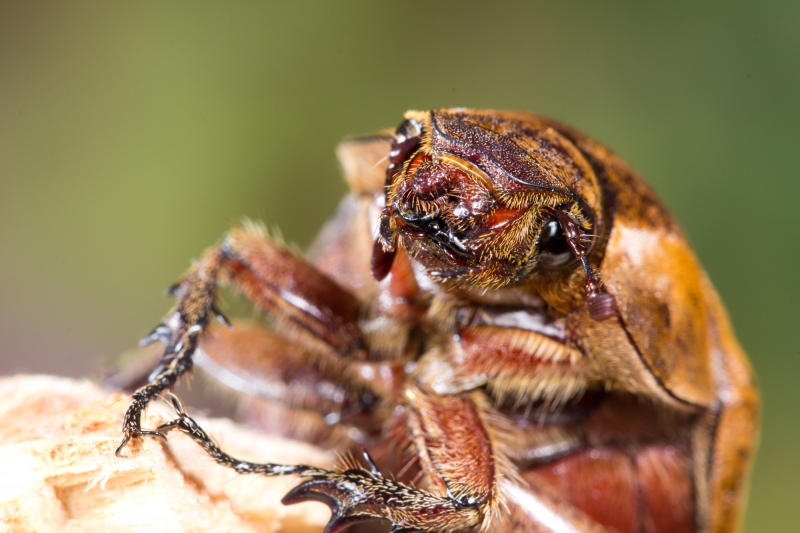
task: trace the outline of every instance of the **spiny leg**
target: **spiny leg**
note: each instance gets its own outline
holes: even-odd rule
[[[484,403],[479,394],[439,395],[410,388],[405,395],[414,444],[432,490],[422,490],[381,477],[361,469],[351,469],[344,473],[359,479],[351,485],[343,484],[340,479],[328,477],[314,478],[304,482],[288,494],[283,502],[290,503],[306,500],[324,501],[335,511],[329,531],[338,531],[340,527],[372,517],[387,519],[392,525],[393,531],[449,531],[487,525],[497,511],[497,482],[508,474],[500,451],[495,449],[493,439],[483,420]]]
[[[157,430],[164,435],[175,429],[188,436],[204,449],[219,464],[232,469],[241,474],[257,474],[269,476],[295,475],[309,479],[292,490],[281,500],[288,505],[305,501],[319,501],[331,507],[332,515],[324,533],[336,533],[353,524],[372,519],[383,519],[390,522],[394,533],[447,528],[452,526],[452,516],[466,514],[470,523],[476,523],[479,517],[477,509],[465,506],[452,498],[440,497],[382,476],[369,455],[364,453],[370,470],[354,467],[336,471],[305,465],[285,465],[270,463],[256,463],[237,459],[222,451],[214,441],[185,411],[177,398],[171,394],[170,399],[178,415],[176,419],[160,426]]]
[[[312,500],[326,502],[334,512],[326,532],[339,531],[348,525],[371,518],[383,518],[391,523],[393,532],[408,531],[448,531],[487,526],[499,510],[498,483],[511,473],[501,451],[496,448],[492,430],[484,419],[488,405],[480,392],[457,395],[439,395],[416,388],[406,389],[405,399],[414,444],[432,490],[422,490],[379,476],[375,470],[349,469],[342,473],[343,478],[331,476],[314,476],[291,491],[284,499],[284,503]]]
[[[141,416],[148,403],[159,394],[172,389],[180,377],[193,367],[192,358],[201,336],[214,316],[227,323],[215,306],[218,288],[223,285],[231,285],[263,310],[271,314],[288,327],[299,331],[317,350],[336,364],[344,356],[362,349],[361,335],[357,322],[361,306],[354,296],[303,260],[267,238],[262,230],[252,227],[233,230],[220,245],[207,251],[171,291],[179,300],[167,317],[143,342],[161,341],[167,346],[158,368],[151,374],[149,382],[134,393],[123,423],[123,439],[117,450],[117,456],[128,442],[143,435],[160,436],[159,432],[141,430]]]
[[[188,436],[202,447],[217,463],[230,468],[239,473],[247,473],[271,476],[291,475],[312,476],[316,474],[327,472],[326,470],[304,465],[284,465],[269,463],[254,463],[236,459],[221,450],[211,437],[188,415],[179,399],[171,393],[168,398],[179,417],[158,427],[159,434],[164,435],[175,429]]]
[[[179,417],[159,427],[158,431],[163,434],[176,429],[193,439],[218,463],[241,473],[252,473],[270,476],[297,475],[308,479],[289,492],[282,500],[284,505],[315,500],[327,504],[333,511],[325,533],[336,533],[353,524],[372,519],[382,519],[390,522],[393,532],[455,530],[477,526],[484,522],[488,508],[496,503],[493,499],[497,476],[492,473],[487,477],[483,467],[493,468],[494,457],[487,441],[481,437],[465,450],[463,440],[454,440],[453,428],[458,426],[466,432],[486,437],[483,428],[471,425],[479,414],[468,397],[434,397],[418,398],[415,416],[427,419],[422,423],[423,439],[422,446],[435,444],[436,449],[428,449],[425,462],[433,468],[434,484],[444,482],[445,486],[441,496],[382,476],[371,461],[369,469],[351,467],[341,471],[332,471],[304,465],[283,465],[242,461],[223,452],[204,430],[186,414],[173,395],[172,401]],[[456,447],[465,452],[462,457],[456,453]],[[477,450],[483,457],[475,458],[472,453]],[[444,464],[449,456],[454,464]],[[439,416],[447,413],[447,421]]]

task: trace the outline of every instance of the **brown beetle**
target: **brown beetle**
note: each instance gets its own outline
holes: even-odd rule
[[[327,533],[373,518],[388,520],[395,531],[480,529],[484,531],[627,532],[737,531],[744,502],[748,467],[757,435],[758,398],[753,375],[718,298],[677,225],[655,195],[625,162],[595,141],[561,124],[531,114],[454,109],[410,113],[395,132],[344,142],[338,152],[352,191],[325,227],[307,260],[294,255],[253,225],[233,230],[219,246],[209,249],[173,289],[178,304],[147,340],[162,340],[168,348],[148,384],[136,391],[125,419],[123,447],[131,439],[177,429],[189,435],[221,463],[243,473],[294,474],[307,478],[284,498],[285,504],[311,499],[326,502],[333,510]],[[154,431],[142,431],[139,420],[146,405],[192,367],[193,359],[229,385],[249,395],[244,411],[268,430],[365,454],[367,469],[352,463],[339,470],[238,461],[224,453],[176,403],[180,417]],[[218,288],[231,285],[276,320],[272,331],[243,325],[231,331],[211,327]]]

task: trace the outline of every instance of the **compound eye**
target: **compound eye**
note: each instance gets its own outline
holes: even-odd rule
[[[422,130],[420,123],[412,118],[403,122],[397,129],[395,133],[395,139],[389,155],[390,164],[397,165],[401,164],[416,151],[420,143]]]
[[[566,265],[575,258],[563,230],[557,219],[553,218],[545,221],[539,240],[539,263],[546,268],[557,268]]]

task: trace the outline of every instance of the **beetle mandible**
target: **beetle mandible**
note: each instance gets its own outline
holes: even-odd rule
[[[305,259],[290,252],[254,224],[232,230],[219,245],[208,250],[173,289],[177,305],[145,341],[161,340],[167,348],[147,384],[137,390],[126,414],[119,453],[131,439],[178,430],[190,436],[220,463],[243,473],[296,474],[306,479],[284,498],[284,504],[317,499],[332,507],[327,533],[370,518],[390,521],[393,531],[460,530],[591,532],[726,532],[739,528],[749,464],[757,434],[758,398],[753,373],[733,333],[725,311],[675,221],[645,183],[621,158],[590,138],[557,122],[527,113],[452,109],[409,113],[395,131],[344,142],[337,150],[351,189]],[[300,465],[255,464],[230,457],[176,404],[178,418],[154,430],[141,429],[141,413],[155,396],[171,389],[195,362],[248,395],[249,412],[269,431],[365,453],[366,468],[353,463],[335,471]],[[278,326],[269,330],[243,325],[230,330],[211,326],[214,316],[227,323],[215,305],[220,286],[232,286],[273,318]]]

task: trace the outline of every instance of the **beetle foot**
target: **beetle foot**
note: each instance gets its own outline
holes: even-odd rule
[[[392,531],[413,531],[413,529],[403,528],[401,524],[397,524],[387,516],[386,510],[381,504],[385,498],[375,498],[376,488],[381,486],[382,478],[365,470],[352,469],[342,472],[332,472],[324,477],[307,480],[290,491],[282,500],[285,506],[306,501],[316,501],[326,504],[331,510],[332,515],[324,531],[326,533],[337,533],[349,526],[360,522],[375,519],[388,519],[392,524]]]
[[[118,457],[122,457],[121,452],[129,443],[135,443],[145,436],[151,436],[166,439],[165,435],[159,431],[145,430],[141,428],[141,417],[144,409],[148,402],[140,390],[133,394],[133,400],[125,415],[123,425],[123,437],[121,442],[114,453]]]
[[[221,450],[219,446],[186,412],[179,399],[172,394],[167,397],[176,413],[177,418],[158,427],[158,433],[163,435],[176,430],[192,439],[205,450],[208,455],[218,463],[239,473],[272,476],[296,475],[307,479],[288,493],[281,502],[288,505],[305,501],[318,501],[330,506],[332,516],[324,533],[338,533],[350,525],[372,519],[381,519],[390,522],[393,533],[467,528],[477,525],[482,517],[478,501],[463,501],[450,497],[441,497],[382,476],[375,463],[368,454],[364,454],[369,470],[358,467],[334,471],[306,465],[287,465],[271,463],[255,463],[238,459]]]
[[[165,435],[171,431],[176,430],[192,439],[205,450],[207,454],[219,464],[232,469],[241,474],[256,474],[270,476],[298,475],[306,477],[323,476],[329,473],[329,471],[308,465],[287,465],[271,463],[255,463],[237,459],[222,451],[212,437],[189,416],[178,398],[174,394],[169,394],[168,398],[176,412],[178,418],[163,424],[157,428],[159,432]]]
[[[151,400],[163,392],[172,389],[179,378],[193,367],[192,357],[197,345],[197,334],[186,336],[186,338],[175,345],[169,346],[156,371],[151,375],[147,384],[135,391],[132,397],[132,401],[125,414],[122,427],[123,438],[115,453],[119,458],[122,451],[128,443],[139,441],[143,436],[150,436],[164,438],[164,434],[159,431],[145,430],[141,428],[141,420],[143,412]]]
[[[327,478],[313,479],[304,482],[293,489],[282,499],[282,504],[289,505],[306,501],[316,501],[326,504],[331,510],[331,517],[323,533],[336,533],[353,524],[377,518],[383,518],[382,515],[369,508],[369,504],[364,503],[365,498],[363,490],[363,477],[359,474],[368,474],[364,471],[348,470],[340,475],[334,474]],[[349,485],[345,479],[341,479],[345,475],[350,480]]]

